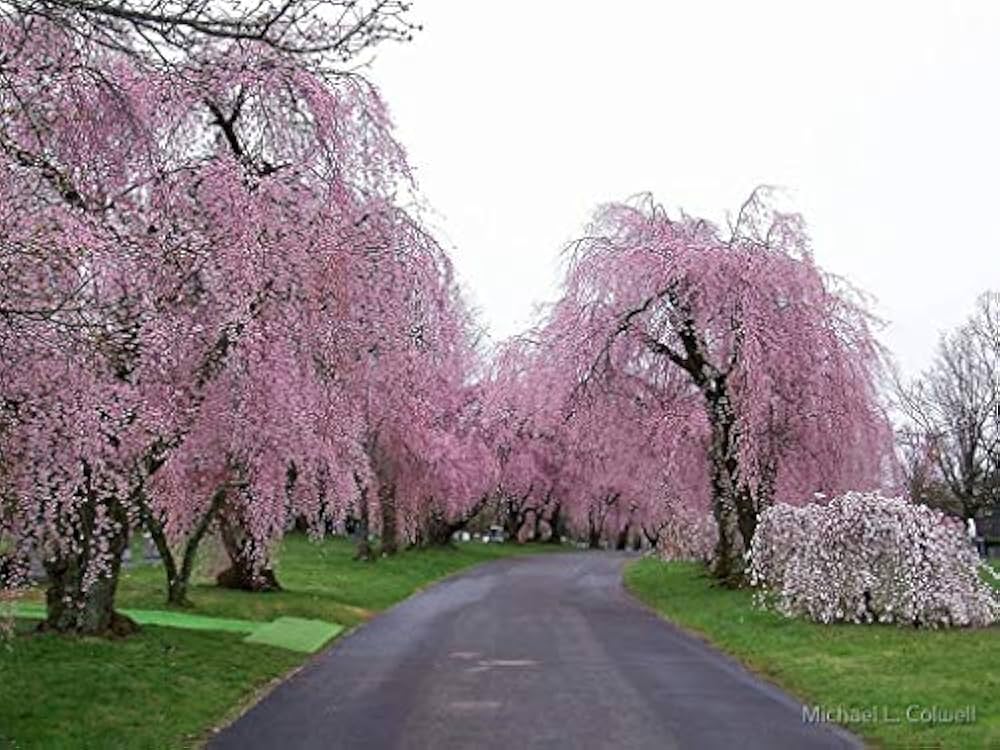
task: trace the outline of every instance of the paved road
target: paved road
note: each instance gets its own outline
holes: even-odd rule
[[[625,556],[608,553],[578,553],[497,561],[448,580],[407,601],[337,642],[213,740],[213,750],[384,749],[525,748],[654,748],[803,750],[860,746],[846,733],[803,723],[801,705],[643,608],[624,591],[619,578]]]

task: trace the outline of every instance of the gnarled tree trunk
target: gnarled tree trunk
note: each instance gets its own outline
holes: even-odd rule
[[[399,544],[398,533],[396,499],[395,495],[396,489],[392,482],[380,483],[378,492],[382,523],[381,532],[380,555],[394,555],[398,550]]]
[[[372,437],[368,451],[377,482],[377,495],[379,503],[380,527],[380,555],[394,555],[399,549],[398,513],[396,503],[396,468],[386,448],[377,437]]]
[[[738,495],[740,484],[740,470],[737,454],[738,449],[737,442],[738,432],[735,417],[724,377],[718,376],[703,384],[711,431],[711,442],[709,448],[710,478],[713,498],[713,515],[718,528],[718,538],[711,567],[714,576],[728,586],[740,586],[744,581],[744,569],[743,554],[745,547],[742,529],[756,523],[756,518],[749,519]]]
[[[167,603],[178,606],[190,606],[187,594],[198,550],[202,540],[219,514],[227,494],[226,487],[222,486],[216,490],[205,513],[184,544],[180,564],[167,538],[164,526],[155,516],[143,497],[139,505],[144,526],[149,533],[163,564],[167,583]]]
[[[359,492],[359,518],[355,527],[356,545],[355,560],[368,561],[374,560],[374,556],[370,541],[370,527],[368,493],[369,488],[356,473],[355,479]]]
[[[588,520],[588,549],[599,549],[601,540],[602,530],[602,524],[598,522],[592,516]]]
[[[561,543],[561,522],[561,505],[556,503],[548,520],[550,531],[549,537],[546,541],[553,544],[557,544]]]
[[[428,546],[445,546],[450,544],[454,533],[462,529],[465,524],[464,520],[452,523],[446,521],[442,515],[435,513],[428,520],[425,526],[423,537],[424,544]]]
[[[282,590],[267,555],[267,551],[259,548],[259,544],[251,535],[246,533],[237,515],[223,511],[219,525],[222,541],[230,560],[230,567],[217,575],[217,584],[222,587],[257,592],[266,592]]]
[[[620,551],[627,550],[629,535],[630,528],[629,524],[626,524],[619,532],[616,540],[615,549]]]
[[[80,552],[76,554],[65,554],[43,561],[49,582],[46,592],[47,616],[39,628],[63,633],[98,636],[126,636],[138,630],[138,626],[129,618],[115,611],[114,604],[123,553],[128,543],[128,520],[124,506],[114,497],[91,497],[82,506],[80,513]],[[97,507],[100,503],[104,505],[106,516],[114,525],[111,534],[101,533],[107,540],[108,547],[100,562],[95,559],[92,543],[98,520]]]
[[[428,503],[431,509],[427,515],[422,534],[421,543],[428,546],[443,546],[451,544],[454,534],[466,528],[470,521],[478,515],[492,497],[487,493],[481,496],[478,501],[468,508],[460,516],[449,519],[444,510],[432,500]]]

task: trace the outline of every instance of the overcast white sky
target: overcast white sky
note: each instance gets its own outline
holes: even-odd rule
[[[556,294],[561,248],[579,234],[596,205],[650,190],[664,204],[720,220],[761,183],[783,185],[810,225],[818,260],[877,297],[877,312],[890,323],[882,336],[910,374],[928,364],[939,332],[963,321],[980,291],[1000,288],[1000,190],[1000,3],[995,0],[877,0],[824,3],[795,0],[706,1],[416,0],[413,14],[426,27],[409,46],[382,48],[369,73],[384,92],[424,195],[436,212],[431,223],[453,255],[461,280],[495,338],[521,331],[531,317],[533,305]]]

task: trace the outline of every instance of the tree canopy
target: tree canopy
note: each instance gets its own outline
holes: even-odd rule
[[[562,295],[528,333],[486,351],[479,326],[455,279],[450,258],[422,221],[418,188],[378,90],[361,76],[325,65],[409,30],[401,3],[328,3],[344,15],[310,17],[299,3],[250,9],[235,18],[214,4],[88,4],[0,2],[0,215],[0,534],[45,561],[51,582],[48,626],[61,630],[104,632],[128,626],[114,611],[115,580],[130,532],[149,532],[165,560],[169,598],[182,603],[198,546],[206,535],[219,532],[233,561],[233,579],[250,589],[260,584],[274,543],[295,522],[315,531],[356,529],[360,557],[371,558],[373,533],[384,555],[405,544],[442,542],[478,514],[489,513],[518,538],[576,536],[593,545],[654,544],[713,559],[720,578],[737,577],[760,513],[777,500],[804,504],[817,494],[873,488],[886,479],[890,432],[878,398],[882,358],[863,299],[814,263],[802,217],[773,210],[765,191],[754,192],[727,232],[701,218],[669,215],[649,197],[602,207],[568,256]]]

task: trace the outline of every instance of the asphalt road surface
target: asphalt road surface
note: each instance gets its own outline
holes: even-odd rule
[[[609,553],[573,553],[496,561],[445,581],[386,612],[320,654],[210,743],[213,750],[310,750],[406,748],[445,750],[456,748],[656,748],[766,750],[861,747],[853,737],[838,729],[803,722],[802,705],[645,609],[622,588],[621,571],[626,556]]]

